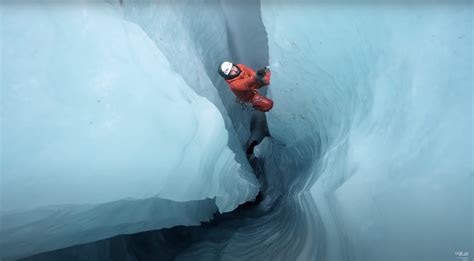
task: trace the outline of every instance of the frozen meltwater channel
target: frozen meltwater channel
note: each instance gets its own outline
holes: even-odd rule
[[[224,118],[216,106],[207,99],[197,95],[174,69],[168,59],[139,26],[124,20],[121,10],[106,2],[95,1],[69,2],[8,2],[2,2],[2,87],[1,115],[2,121],[0,258],[19,257],[101,239],[124,233],[133,233],[178,225],[196,225],[211,218],[216,211],[224,212],[233,210],[240,204],[253,199],[260,187],[248,164],[237,162],[235,153],[229,148],[229,133],[225,127]],[[208,89],[213,90],[212,84],[205,74],[200,77],[209,84]]]

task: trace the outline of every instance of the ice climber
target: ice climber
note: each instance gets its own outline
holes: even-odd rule
[[[268,67],[264,69],[257,70],[257,72],[242,64],[235,64],[226,61],[221,64],[218,70],[219,74],[223,77],[228,84],[231,90],[241,102],[252,104],[253,108],[259,111],[266,112],[270,110],[273,106],[273,101],[265,96],[259,94],[257,89],[270,84],[270,80],[271,72]]]

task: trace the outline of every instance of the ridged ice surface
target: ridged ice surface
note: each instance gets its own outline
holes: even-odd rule
[[[81,3],[69,8],[59,5],[44,5],[36,10],[5,9],[1,34],[7,36],[2,51],[2,208],[44,202],[48,209],[2,216],[1,247],[19,256],[55,249],[81,242],[91,243],[33,256],[29,260],[158,260],[385,260],[455,260],[459,251],[473,253],[473,138],[472,1],[361,1],[305,1],[263,0],[259,3],[222,1],[109,1],[102,4]],[[267,94],[276,103],[266,117],[270,134],[255,149],[256,161],[252,165],[261,183],[263,199],[257,204],[249,204],[232,212],[214,216],[214,221],[199,225],[199,221],[211,219],[214,212],[231,210],[239,203],[253,198],[258,188],[242,149],[251,135],[249,128],[250,113],[241,110],[215,71],[221,60],[234,60],[258,67],[268,58],[273,74]],[[99,198],[110,199],[106,204],[70,205],[85,199]],[[154,167],[174,169],[171,176],[153,175]],[[127,181],[124,190],[100,190],[120,183],[117,177]],[[30,226],[20,229],[18,225],[4,229],[19,220]],[[129,235],[119,235],[172,226],[176,227]],[[54,188],[44,195],[34,188]],[[262,12],[243,12],[238,5]],[[69,203],[59,209],[48,204]],[[98,179],[103,182],[90,182],[83,177]],[[89,193],[80,193],[83,183]],[[150,180],[160,185],[155,191]],[[132,190],[134,185],[149,189]]]
[[[295,188],[304,185],[303,192],[309,191],[319,214],[311,217],[307,224],[302,223],[313,236],[304,241],[299,237],[281,248],[300,245],[315,252],[294,253],[304,261],[318,255],[323,260],[448,260],[456,258],[455,251],[472,251],[473,220],[472,109],[472,1],[387,1],[383,4],[372,1],[356,4],[349,1],[338,1],[334,3],[318,3],[300,2],[290,5],[285,1],[262,0],[262,15],[269,39],[270,63],[274,73],[271,95],[277,105],[267,116],[269,127],[273,137],[293,150],[288,157],[297,162],[295,169],[287,170],[286,175],[292,177]],[[315,144],[320,148],[317,160],[309,153]],[[312,228],[317,221],[322,222],[319,231]],[[304,213],[312,212],[302,204]]]
[[[198,95],[175,70],[169,60],[140,27],[125,20],[119,10],[112,5],[95,1],[76,3],[24,3],[2,2],[2,139],[1,231],[0,246],[1,257],[17,257],[101,239],[124,233],[133,233],[178,225],[197,225],[200,221],[209,220],[216,211],[224,212],[233,210],[239,204],[254,199],[259,186],[250,168],[237,162],[236,155],[229,147],[229,133],[225,127],[224,118],[216,106],[207,99]],[[204,74],[202,79],[210,90],[214,86]]]
[[[256,149],[256,155],[263,159],[266,176],[265,199],[255,211],[260,216],[244,217],[238,222],[222,222],[199,241],[178,255],[178,260],[333,260],[449,260],[457,257],[455,251],[472,252],[473,216],[472,111],[472,5],[468,2],[431,2],[380,4],[370,1],[360,5],[347,2],[331,3],[296,2],[264,0],[261,4],[262,16],[268,35],[270,65],[273,72],[269,95],[275,102],[275,108],[266,115],[272,139],[267,138]],[[227,230],[236,231],[230,236],[224,236]],[[220,230],[225,240],[217,240]]]

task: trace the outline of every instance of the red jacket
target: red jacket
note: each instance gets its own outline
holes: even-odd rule
[[[255,71],[242,64],[235,65],[240,68],[241,72],[237,77],[227,80],[226,81],[229,85],[232,92],[240,99],[247,102],[251,100],[255,94],[259,93],[255,90],[270,84],[270,80],[271,72],[267,72],[264,78],[266,84],[262,84],[258,83],[255,79],[256,73]]]

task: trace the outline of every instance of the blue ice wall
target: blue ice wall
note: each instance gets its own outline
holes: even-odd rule
[[[355,3],[350,1],[305,1],[261,0],[261,13],[268,39],[270,65],[273,72],[268,94],[276,102],[273,110],[267,113],[270,135],[254,150],[264,170],[262,202],[252,208],[244,208],[210,225],[155,232],[134,242],[140,255],[153,260],[162,257],[160,251],[169,251],[179,260],[458,260],[455,252],[473,252],[473,206],[472,105],[472,3],[468,1],[396,1]],[[180,225],[197,225],[217,211],[227,211],[256,195],[257,186],[241,148],[249,136],[249,116],[233,103],[233,97],[215,71],[219,62],[230,57],[257,66],[262,62],[249,55],[252,37],[262,32],[261,27],[253,28],[234,11],[235,3],[223,0],[171,1],[85,1],[74,4],[2,6],[2,106],[2,156],[0,252],[4,257],[17,257],[118,235]],[[94,260],[138,257],[125,239],[88,244],[43,256],[48,260],[61,260],[76,254]],[[166,173],[158,168],[172,169]]]
[[[287,175],[293,177],[296,186],[304,184],[304,191],[310,191],[323,223],[325,233],[318,233],[305,244],[315,247],[313,254],[324,260],[454,260],[456,251],[473,251],[473,236],[472,94],[472,1],[458,1],[454,3],[446,1],[389,1],[383,4],[371,0],[358,5],[347,1],[327,2],[294,2],[262,0],[262,15],[269,37],[270,59],[273,75],[270,93],[275,102],[275,107],[267,116],[272,136],[287,147],[298,145],[293,154],[299,157],[298,165],[311,172],[302,179],[300,169],[289,170]],[[318,143],[321,149],[319,159],[307,165],[312,156],[303,151]],[[308,257],[304,251],[299,254],[303,261]]]
[[[229,136],[221,111],[208,99],[196,94],[190,86],[174,69],[168,59],[140,27],[125,20],[120,9],[106,2],[85,1],[74,3],[2,2],[2,91],[1,112],[2,124],[0,257],[17,257],[105,238],[124,233],[133,233],[178,225],[196,225],[205,220],[209,220],[216,211],[226,212],[255,197],[259,186],[248,165],[243,167],[236,159],[236,155],[229,147]],[[204,75],[203,81],[213,90],[213,85]]]

